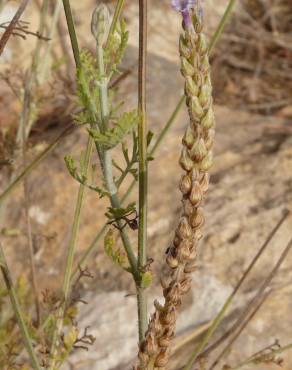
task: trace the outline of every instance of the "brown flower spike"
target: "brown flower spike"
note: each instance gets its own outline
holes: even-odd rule
[[[191,26],[183,24],[183,33],[180,38],[179,47],[181,62],[181,71],[185,81],[185,93],[190,121],[182,141],[183,146],[179,163],[184,172],[180,182],[183,209],[175,234],[172,246],[168,248],[166,262],[169,267],[169,277],[167,281],[162,282],[163,292],[165,301],[163,305],[155,302],[155,311],[152,316],[144,340],[139,349],[139,364],[136,370],[166,369],[170,354],[170,345],[175,333],[178,308],[182,302],[182,297],[191,289],[191,274],[196,268],[196,260],[198,243],[202,236],[202,227],[204,223],[204,217],[202,205],[209,183],[209,170],[212,165],[212,152],[215,125],[212,100],[212,90],[207,42],[202,31],[202,18],[196,11],[190,10],[192,22]]]

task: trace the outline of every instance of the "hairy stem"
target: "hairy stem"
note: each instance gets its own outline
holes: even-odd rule
[[[34,370],[41,370],[41,367],[37,358],[32,342],[32,338],[31,338],[23,316],[22,312],[13,283],[7,263],[5,257],[3,249],[0,244],[0,267],[3,277],[10,299],[13,310],[15,314],[18,325],[21,332],[22,337],[24,344],[29,356],[31,364]]]
[[[147,0],[139,0],[139,55],[138,78],[138,109],[140,116],[138,131],[139,163],[139,217],[138,240],[138,265],[139,271],[142,271],[147,262],[147,205],[148,179],[147,146],[147,128],[146,105],[146,68],[147,46]],[[145,289],[139,288],[137,292],[138,300],[138,312],[139,338],[140,344],[143,340],[147,327],[147,301]]]

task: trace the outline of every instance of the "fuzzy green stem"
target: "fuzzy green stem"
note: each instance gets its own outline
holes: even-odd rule
[[[22,312],[13,283],[10,273],[2,246],[0,244],[0,267],[3,277],[10,299],[12,307],[14,311],[19,328],[21,332],[22,337],[24,344],[29,356],[31,364],[34,370],[41,370],[41,367],[37,358],[28,329],[22,314]]]
[[[147,128],[146,105],[146,69],[147,47],[147,0],[139,0],[139,55],[138,78],[138,109],[140,116],[138,131],[139,166],[139,217],[138,240],[138,265],[139,271],[142,271],[147,262],[147,216],[148,206],[147,202],[148,188],[148,172],[147,149]],[[139,339],[140,343],[143,341],[148,322],[147,311],[147,305],[146,290],[139,287],[137,291],[138,303],[138,313]]]
[[[235,4],[237,0],[230,0],[222,18],[221,19],[217,28],[212,37],[210,41],[209,47],[209,51],[211,52],[216,44],[221,35],[225,28],[227,22],[230,16]]]
[[[182,97],[179,104],[174,111],[160,132],[153,146],[149,152],[149,155],[152,156],[154,155],[159,147],[165,136],[171,127],[173,125],[184,102],[185,97]],[[74,271],[73,275],[75,279],[79,271],[78,266],[82,267],[85,263],[89,256],[92,254],[96,247],[98,242],[100,241],[104,234],[107,228],[107,224],[104,224],[100,231],[97,234],[92,242],[86,250],[80,259],[77,266]],[[124,203],[128,197],[132,192],[135,186],[136,182],[134,179],[127,189],[124,195],[121,199],[121,204],[125,204]]]
[[[103,53],[103,49],[102,45],[97,44],[97,58],[98,66],[102,81],[100,83],[100,102],[101,110],[102,130],[107,128],[109,114],[108,95],[108,80],[105,74],[104,60]],[[114,181],[112,161],[111,154],[110,150],[105,150],[103,154],[103,172],[107,188],[110,194],[110,200],[112,208],[121,208],[121,203],[117,194],[117,189]],[[136,257],[134,253],[127,233],[124,228],[120,227],[120,233],[124,247],[126,251],[129,261],[134,279],[137,283],[139,280],[139,272],[137,268],[137,264]],[[118,221],[118,226],[119,225],[120,221]]]

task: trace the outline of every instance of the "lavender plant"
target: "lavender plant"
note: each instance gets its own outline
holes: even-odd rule
[[[82,334],[78,327],[76,289],[81,277],[92,277],[87,269],[83,268],[85,261],[104,234],[104,251],[117,266],[131,275],[136,287],[139,334],[138,358],[134,368],[141,370],[168,369],[171,350],[171,344],[175,335],[178,311],[183,302],[184,295],[191,289],[191,274],[196,268],[197,252],[204,222],[203,207],[209,184],[209,171],[212,165],[212,152],[215,130],[209,58],[209,54],[221,33],[235,1],[231,0],[215,34],[208,45],[203,29],[203,10],[200,0],[171,0],[173,8],[181,13],[183,30],[179,40],[179,52],[181,60],[181,72],[185,82],[184,95],[151,150],[152,133],[147,130],[146,92],[147,0],[140,0],[138,107],[122,113],[111,82],[119,73],[119,67],[127,45],[128,35],[125,22],[120,16],[125,1],[118,0],[112,22],[107,6],[101,2],[92,14],[91,31],[95,45],[95,53],[79,49],[69,0],[63,0],[64,8],[76,66],[76,79],[79,113],[74,115],[75,124],[84,127],[87,135],[87,146],[79,158],[67,155],[65,160],[69,173],[79,184],[79,188],[68,250],[62,291],[59,295],[46,291],[43,295],[43,310],[40,322],[36,325],[32,317],[23,313],[18,297],[23,295],[21,289],[15,289],[5,258],[3,250],[0,246],[0,266],[7,290],[0,292],[0,306],[9,295],[24,345],[28,354],[28,360],[23,356],[18,337],[16,347],[20,352],[17,359],[13,354],[13,347],[9,346],[0,357],[0,363],[7,360],[9,364],[23,370],[28,368],[57,370],[61,368],[75,348],[86,348],[95,341],[87,330]],[[148,323],[146,289],[152,284],[152,273],[147,262],[147,194],[148,163],[185,101],[189,115],[189,122],[182,140],[182,149],[179,163],[183,171],[179,186],[182,198],[182,210],[171,246],[167,248],[166,255],[167,274],[162,283],[164,303],[154,302],[154,311]],[[108,208],[105,214],[106,222],[79,262],[77,268],[73,270],[83,202],[86,187],[108,201]],[[185,370],[190,370],[207,344],[242,283],[264,250],[266,245],[255,258],[186,365]],[[0,197],[0,202],[12,191],[58,142],[59,138],[22,172]],[[240,365],[264,362],[270,360],[276,362],[276,354],[282,351],[274,347],[256,354]],[[138,181],[139,187],[138,203],[126,203],[127,196]],[[96,166],[91,166],[94,151],[99,161],[101,177],[96,181]],[[133,181],[126,193],[121,196],[121,186],[129,175]],[[267,281],[271,280],[291,247],[290,243]],[[137,248],[133,246],[129,236],[129,230],[137,232]],[[115,153],[122,155],[124,166],[116,162]],[[123,250],[116,243],[117,235],[121,238]],[[59,7],[58,1],[54,10],[58,15]],[[28,116],[29,129],[33,118]],[[1,325],[7,333],[8,325]],[[26,140],[25,124],[23,134]]]

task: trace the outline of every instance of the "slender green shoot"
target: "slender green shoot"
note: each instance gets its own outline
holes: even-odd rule
[[[33,347],[33,343],[31,338],[26,324],[22,314],[22,310],[20,306],[10,273],[2,246],[0,244],[0,267],[3,277],[10,299],[12,307],[14,311],[19,328],[21,332],[22,338],[26,349],[30,359],[31,364],[34,370],[41,370],[41,367],[37,358],[37,356]]]

